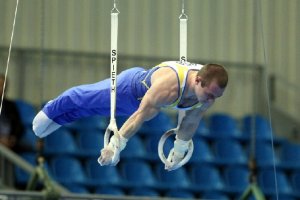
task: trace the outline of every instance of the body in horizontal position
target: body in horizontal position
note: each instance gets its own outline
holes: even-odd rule
[[[216,99],[222,96],[228,81],[228,75],[226,70],[222,65],[214,64],[210,64],[202,65],[188,62],[166,61],[148,70],[138,67],[131,68],[120,73],[117,77],[116,112],[116,116],[129,116],[128,119],[118,131],[119,139],[113,136],[107,146],[101,150],[100,164],[105,165],[115,165],[119,161],[113,161],[112,158],[117,153],[114,147],[118,146],[122,151],[125,147],[127,142],[139,129],[144,122],[153,118],[165,107],[178,110],[185,110],[185,115],[178,126],[174,143],[174,151],[168,158],[173,164],[165,168],[172,170],[173,166],[182,160],[188,148],[188,143],[192,138],[206,110],[214,103]],[[110,116],[110,78],[105,80],[92,84],[78,86],[68,89],[56,98],[48,102],[38,114],[33,121],[33,129],[36,135],[40,137],[44,137],[50,134],[61,126],[81,118],[93,115]]]

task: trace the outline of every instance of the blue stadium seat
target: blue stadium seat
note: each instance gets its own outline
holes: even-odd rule
[[[278,197],[278,199],[276,195],[271,196],[270,199],[271,200],[295,200],[300,198],[298,197],[294,197],[289,195],[279,194]]]
[[[300,199],[300,171],[299,169],[295,171],[291,174],[291,185],[293,190],[293,194],[298,198]]]
[[[243,138],[244,136],[248,140],[251,136],[253,130],[256,134],[256,138],[259,140],[270,140],[271,138],[272,131],[271,130],[269,122],[266,118],[260,115],[245,115],[247,116],[243,117],[242,122]]]
[[[186,199],[191,199],[195,198],[195,197],[194,193],[191,192],[187,190],[179,189],[170,189],[172,190],[168,190],[165,194],[165,197],[170,197]]]
[[[129,195],[134,196],[149,197],[158,197],[160,196],[159,192],[154,189],[142,187],[143,188],[136,188],[132,189],[129,191]]]
[[[232,139],[228,139],[226,140],[219,140],[215,141],[213,145],[213,149],[215,154],[215,158],[214,162],[217,164],[224,165],[229,165],[236,164],[245,165],[246,163],[246,157],[243,150],[241,144],[237,141]]]
[[[156,164],[155,169],[155,173],[158,179],[159,184],[157,186],[161,189],[163,190],[175,188],[182,189],[188,189],[191,183],[190,182],[189,177],[184,167],[182,167],[173,171],[166,171],[164,168],[164,164],[160,162]]]
[[[87,183],[86,179],[86,175],[82,166],[79,160],[78,161],[75,157],[67,156],[56,156],[58,157],[54,157],[51,161],[51,168],[53,176],[53,178],[57,181],[62,184],[82,184],[82,185]]]
[[[19,112],[20,116],[22,122],[25,127],[30,127],[32,126],[32,122],[36,114],[37,114],[35,109],[33,105],[28,102],[19,99],[15,101],[17,108]]]
[[[274,161],[275,161],[275,165],[277,165],[279,160],[278,160],[276,152],[275,151],[273,156],[273,151],[271,141],[259,140],[255,142],[255,156],[256,162],[258,167],[269,167],[274,165]],[[248,149],[248,157],[250,156],[252,149],[250,148],[252,148],[249,144]],[[275,160],[272,159],[274,158]]]
[[[122,159],[141,158],[141,159],[145,158],[146,154],[145,147],[141,139],[138,135],[133,136],[135,137],[130,138],[130,139],[127,143],[126,147],[121,153],[121,155]]]
[[[60,128],[51,134],[46,137],[44,141],[44,153],[47,155],[60,155],[64,154],[73,155],[78,155],[79,152],[78,149],[77,145],[74,138],[72,134],[68,129],[64,128]]]
[[[256,197],[255,198],[253,194],[250,194],[247,199],[248,200],[258,200]],[[237,196],[233,196],[232,199],[236,200],[240,200],[242,195],[243,194],[238,194]],[[265,195],[264,197],[266,198]]]
[[[257,141],[262,140],[270,141],[272,138],[275,145],[280,145],[286,141],[286,138],[283,137],[275,134],[270,125],[271,125],[268,119],[261,115],[257,114],[258,115],[246,115],[246,116],[242,118],[242,134],[241,139],[246,141],[250,139],[254,131],[255,135]]]
[[[145,135],[161,135],[167,131],[175,127],[175,126],[171,119],[166,113],[162,112],[160,112],[157,116],[150,120],[144,123],[139,131],[140,134]]]
[[[160,161],[160,159],[158,155],[158,144],[161,137],[161,135],[156,135],[150,136],[152,135],[147,135],[145,139],[145,143],[146,153],[145,158],[150,160],[151,161]],[[164,146],[164,152],[166,157],[167,157],[170,151],[174,146],[174,139],[175,138],[171,139],[173,137],[171,137],[167,139]]]
[[[240,137],[241,133],[236,121],[231,115],[224,113],[215,113],[210,116],[208,120],[209,122],[209,130],[210,134],[206,136],[213,139],[221,139],[236,138]]]
[[[74,184],[64,184],[63,186],[71,192],[74,193],[82,194],[86,194],[90,193],[87,187],[82,185]]]
[[[122,176],[125,183],[124,185],[130,188],[137,187],[155,187],[157,184],[156,179],[152,170],[150,166],[147,162],[140,160],[126,160],[121,163],[121,167],[120,171]]]
[[[129,117],[127,116],[116,116],[116,123],[118,128],[120,129],[122,126],[126,121]],[[109,124],[109,121],[108,122]]]
[[[202,119],[200,122],[198,127],[196,131],[196,135],[205,137],[209,137],[210,131],[208,126],[207,125],[207,121],[206,123],[205,119]]]
[[[218,170],[213,165],[203,164],[196,164],[191,166],[191,170],[189,171],[189,175],[192,185],[191,183],[190,189],[196,192],[202,191],[200,192],[216,190],[214,191],[222,190],[224,187],[223,181],[221,176]]]
[[[31,151],[37,150],[37,148],[36,144],[38,140],[38,138],[34,133],[31,127],[27,127],[22,135],[20,141],[20,145],[21,143],[23,147],[24,146],[29,149],[31,149]]]
[[[122,188],[121,188],[117,186],[99,186],[101,187],[96,187],[95,192],[97,194],[110,195],[117,196],[121,196],[125,195],[125,193]]]
[[[189,164],[198,163],[212,163],[214,159],[214,157],[210,148],[210,146],[203,138],[196,135],[193,139],[194,147],[194,151],[192,156],[189,162]]]
[[[263,169],[259,171],[258,178],[258,182],[264,194],[269,195],[275,195],[276,193],[275,177],[273,168],[269,168],[271,169]],[[277,169],[276,172],[277,190],[279,194],[283,194],[290,195],[291,193],[292,192],[290,183],[286,175],[286,174],[283,173],[283,171]]]
[[[104,135],[102,131],[98,130],[88,130],[83,134],[77,134],[78,147],[79,147],[78,153],[83,156],[92,157],[96,157],[100,155],[100,150],[103,148],[104,144]]]
[[[207,192],[202,195],[201,198],[206,199],[222,200],[230,200],[230,199],[227,195],[220,192],[209,191],[211,192]]]
[[[239,194],[245,191],[249,184],[249,172],[247,168],[246,167],[238,166],[229,166],[224,169],[224,191],[229,192],[227,193]]]
[[[293,143],[289,142],[285,142],[281,147],[282,147],[280,157],[280,164],[279,162],[280,167],[284,168],[285,169],[299,169],[300,167],[300,144]]]
[[[19,167],[15,167],[14,169],[15,175],[15,183],[18,185],[26,185],[29,180],[31,176],[31,175],[26,172],[20,168]],[[28,152],[24,153],[22,153],[21,152],[20,157],[26,161],[34,167],[37,167],[38,163],[36,161],[36,153]],[[44,162],[44,167],[50,177],[52,177],[51,171],[50,171],[48,163],[45,160]]]
[[[122,185],[122,181],[119,173],[116,167],[114,166],[100,166],[98,162],[97,163],[97,158],[91,158],[85,161],[85,169],[87,177],[87,182],[89,186],[120,186]]]
[[[15,183],[18,185],[26,185],[30,178],[30,174],[29,174],[20,168],[19,167],[15,167],[14,169],[15,173]],[[19,156],[22,158],[30,164],[34,166],[36,166],[36,157],[35,153],[23,153]]]
[[[102,116],[94,115],[95,116],[91,116],[79,119],[71,123],[65,125],[65,127],[66,127],[72,130],[80,133],[84,133],[86,131],[93,131],[97,130],[102,131],[106,129],[108,125],[108,120],[107,118]]]

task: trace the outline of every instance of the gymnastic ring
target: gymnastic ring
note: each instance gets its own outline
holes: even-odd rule
[[[111,126],[109,125],[105,132],[104,137],[104,148],[107,147],[110,141],[111,136],[112,132],[117,138],[118,142],[119,145],[120,138],[119,134],[117,132],[117,128],[113,126]],[[119,146],[116,147],[119,148]]]
[[[171,164],[169,162],[166,158],[163,151],[163,147],[167,138],[174,134],[176,134],[177,129],[171,129],[163,134],[159,141],[158,148],[158,153],[161,160],[165,165],[167,164]],[[193,153],[194,147],[192,139],[191,141],[190,139],[189,144],[188,151],[184,158],[178,163],[179,168],[180,167],[187,163],[190,159]],[[170,152],[171,154],[174,149],[172,148]]]
[[[118,133],[117,127],[115,123],[110,123],[105,132],[104,137],[104,147],[105,149],[108,145],[110,141],[111,136],[112,132],[116,137],[118,142],[117,141],[118,146],[116,146],[114,150],[114,154],[112,158],[112,163],[116,162],[116,159],[119,158],[115,155],[118,155],[120,151],[120,146],[119,148],[120,141],[120,137]],[[99,156],[98,161],[100,164],[100,158]]]

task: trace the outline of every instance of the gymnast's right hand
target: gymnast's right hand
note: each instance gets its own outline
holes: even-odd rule
[[[120,153],[125,147],[127,143],[128,139],[123,137],[120,135],[119,135],[118,139],[116,135],[113,135],[110,139],[110,141],[108,145],[101,150],[101,155],[98,161],[101,166],[105,165],[109,165],[114,166],[119,162],[120,157]]]
[[[114,153],[113,149],[108,146],[108,147],[102,149],[101,151],[101,155],[99,159],[98,160],[101,166],[107,165],[111,165],[114,166],[119,162],[119,155],[115,155],[118,156],[118,157],[115,161],[114,163],[113,161],[113,157],[115,153]]]

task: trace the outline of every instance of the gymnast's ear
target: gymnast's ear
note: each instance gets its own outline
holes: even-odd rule
[[[199,84],[200,83],[202,88],[206,86],[206,82],[201,76],[197,75],[196,76],[195,80],[196,84]]]
[[[197,84],[198,84],[202,81],[202,77],[197,74],[195,78],[196,85]]]

